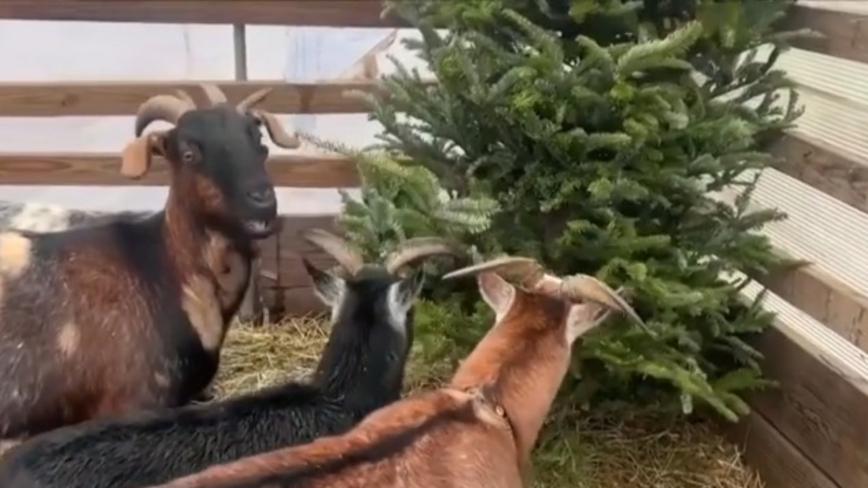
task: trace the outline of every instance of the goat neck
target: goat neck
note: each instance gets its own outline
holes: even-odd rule
[[[182,274],[201,272],[202,265],[215,277],[227,276],[231,263],[239,260],[246,261],[252,257],[253,249],[251,240],[242,233],[220,224],[220,220],[211,217],[203,210],[196,193],[192,192],[190,186],[197,184],[187,175],[176,175],[170,188],[163,224],[163,235],[169,249],[174,252],[169,256],[178,271]],[[232,283],[229,287],[245,286],[241,283]]]
[[[493,326],[459,367],[450,382],[450,387],[461,390],[466,390],[485,384],[495,384],[494,399],[503,409],[512,428],[520,463],[526,462],[563,379],[568,371],[570,359],[570,347],[560,327],[552,325],[565,323],[570,307],[563,301],[542,295],[533,295],[517,290],[507,312]]]
[[[626,290],[615,291],[597,279],[586,275],[578,275],[562,279],[545,273],[539,264],[530,259],[506,257],[446,274],[445,279],[476,273],[480,292],[484,300],[495,313],[495,323],[457,370],[450,384],[454,388],[464,390],[488,384],[495,384],[493,394],[503,409],[512,427],[520,464],[526,463],[562,381],[568,370],[571,357],[571,346],[577,339],[603,322],[611,310],[621,311],[645,328],[644,322],[619,294]],[[516,278],[521,286],[513,286],[497,273],[503,273]]]

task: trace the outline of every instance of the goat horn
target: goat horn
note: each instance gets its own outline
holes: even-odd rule
[[[253,115],[259,119],[265,127],[270,137],[275,144],[281,147],[289,149],[295,149],[301,146],[301,142],[297,136],[288,133],[281,122],[272,114],[263,110],[254,110]]]
[[[180,89],[173,90],[177,97],[185,101],[189,105],[191,109],[196,109],[196,104],[193,98],[185,91]]]
[[[200,87],[203,91],[212,106],[222,103],[227,103],[227,97],[223,92],[216,84],[208,83],[199,83]]]
[[[449,279],[463,276],[474,275],[486,271],[492,271],[515,279],[520,282],[523,287],[530,289],[534,289],[542,282],[545,275],[542,266],[535,260],[530,258],[505,256],[482,263],[470,266],[446,274],[440,279]]]
[[[317,246],[330,255],[352,276],[364,265],[364,261],[359,251],[345,240],[329,232],[322,229],[311,229],[303,233],[303,237],[309,242]]]
[[[237,110],[242,113],[247,111],[254,105],[260,102],[269,94],[273,91],[273,87],[267,87],[256,91],[249,95],[236,105]]]
[[[153,96],[141,104],[136,114],[135,127],[135,133],[136,137],[141,136],[146,127],[155,121],[160,120],[175,124],[183,113],[195,107],[188,103],[183,99],[173,95],[162,94]]]
[[[637,313],[618,292],[614,290],[602,281],[594,277],[582,274],[578,274],[564,279],[561,284],[561,292],[564,297],[572,301],[590,300],[601,304],[611,309],[621,311],[644,329],[648,330],[647,326]]]
[[[460,253],[456,246],[443,239],[432,237],[419,237],[406,240],[399,244],[399,247],[387,256],[385,262],[385,268],[390,274],[394,274],[404,266],[424,257],[439,254],[459,255]]]

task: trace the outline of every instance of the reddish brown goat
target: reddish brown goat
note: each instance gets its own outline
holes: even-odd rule
[[[171,182],[164,210],[141,218],[113,219],[97,224],[44,233],[23,230],[0,232],[0,437],[26,437],[66,425],[135,410],[177,406],[191,401],[212,381],[218,366],[220,349],[229,323],[238,309],[249,275],[255,242],[276,231],[277,205],[273,186],[264,166],[269,150],[262,144],[260,127],[265,127],[277,145],[297,148],[298,141],[286,133],[272,115],[250,107],[263,99],[269,90],[258,90],[236,105],[229,105],[217,86],[201,86],[211,106],[197,108],[188,94],[156,95],[141,105],[134,124],[137,138],[124,149],[120,171],[134,179],[148,172],[153,153],[165,157]],[[143,134],[144,129],[157,119],[175,124],[170,129]]]
[[[621,310],[642,325],[642,321],[618,293],[592,277],[580,275],[562,279],[544,273],[534,261],[522,258],[504,258],[450,273],[447,277],[477,274],[481,295],[497,316],[493,327],[460,366],[447,388],[419,394],[378,410],[345,435],[322,438],[309,444],[280,450],[213,467],[155,488],[350,488],[375,486],[379,488],[519,488],[523,486],[523,467],[557,391],[567,371],[573,342],[606,319],[610,310]],[[493,272],[518,273],[523,286],[515,287]]]

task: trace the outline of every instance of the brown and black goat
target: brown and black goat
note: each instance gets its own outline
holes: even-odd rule
[[[284,449],[213,467],[155,488],[359,488],[373,486],[380,488],[517,488],[523,487],[523,467],[570,362],[571,346],[577,339],[604,321],[610,310],[619,310],[644,325],[639,317],[617,292],[590,276],[578,275],[562,279],[544,273],[535,261],[522,258],[503,258],[450,273],[447,277],[477,274],[480,293],[496,315],[495,324],[458,369],[448,387],[419,394],[378,410],[345,435],[322,438],[306,445]],[[515,287],[493,272],[518,273],[522,286]]]
[[[328,251],[342,264],[335,273],[323,271],[304,261],[318,295],[332,310],[331,332],[311,381],[293,381],[208,404],[145,412],[79,423],[34,436],[5,454],[0,461],[0,488],[134,488],[167,481],[202,470],[209,466],[347,431],[375,410],[399,399],[402,388],[405,366],[413,340],[413,304],[422,286],[424,275],[418,267],[404,278],[402,271],[435,254],[452,254],[459,249],[443,240],[421,237],[405,241],[381,263],[364,263],[354,248],[338,237],[321,230],[312,230],[304,237]]]
[[[233,107],[216,86],[202,85],[212,106],[197,108],[188,94],[154,96],[139,107],[135,124],[136,139],[124,149],[120,171],[132,179],[143,176],[149,169],[153,153],[166,158],[171,179],[165,209],[143,219],[124,219],[55,232],[7,231],[0,233],[0,438],[20,438],[89,419],[136,410],[176,406],[186,403],[208,386],[217,371],[220,347],[246,287],[255,241],[273,233],[278,222],[276,196],[264,164],[269,150],[261,142],[260,125],[265,127],[277,145],[296,148],[298,141],[285,132],[272,114],[250,108],[267,96],[268,90],[257,91]],[[175,124],[171,129],[142,134],[147,126],[158,119]]]

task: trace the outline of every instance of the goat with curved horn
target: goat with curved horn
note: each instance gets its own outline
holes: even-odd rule
[[[264,110],[258,109],[250,110],[253,106],[260,102],[273,91],[273,87],[267,87],[256,91],[246,97],[237,104],[236,108],[241,114],[248,111],[264,125],[270,137],[275,144],[281,147],[289,149],[297,149],[301,144],[300,140],[295,136],[288,133],[278,119],[272,114]]]
[[[491,271],[516,281],[520,283],[522,287],[532,290],[536,289],[543,280],[545,276],[542,266],[534,259],[523,257],[504,256],[485,262],[477,264],[453,271],[444,275],[441,279],[449,279],[477,274],[487,271]]]
[[[520,282],[521,286],[531,291],[559,296],[574,302],[579,302],[587,300],[599,303],[611,309],[621,311],[646,331],[651,333],[647,325],[629,304],[615,291],[602,281],[589,275],[581,274],[574,275],[563,279],[547,274],[539,263],[532,258],[504,256],[490,261],[466,267],[443,275],[442,280],[488,272],[493,272],[516,281]]]
[[[250,108],[260,102],[265,98],[273,91],[273,87],[267,87],[256,91],[246,97],[240,102],[238,103],[236,107],[239,112],[244,112],[250,110]]]
[[[364,265],[364,261],[360,252],[353,246],[344,239],[340,237],[322,229],[311,229],[304,232],[303,237],[309,242],[317,246],[330,255],[351,275],[356,274]]]
[[[223,92],[217,85],[210,83],[199,83],[200,87],[209,101],[212,106],[227,102],[227,97]]]
[[[563,279],[561,286],[561,293],[564,297],[573,301],[591,300],[613,309],[619,310],[624,313],[632,320],[643,328],[647,330],[647,325],[629,304],[622,297],[618,292],[614,290],[597,278],[583,274],[577,274]]]
[[[390,274],[394,274],[403,267],[412,263],[421,258],[437,254],[459,255],[460,251],[457,246],[443,239],[432,237],[418,237],[406,240],[401,243],[398,248],[388,255],[385,261],[385,268]]]
[[[181,115],[187,111],[195,109],[195,105],[192,101],[179,96],[160,94],[152,97],[141,104],[136,114],[135,127],[135,135],[140,136],[146,127],[155,121],[160,120],[176,124]]]
[[[192,107],[195,108],[197,105],[193,98],[184,90],[180,89],[173,90],[177,97],[183,100],[187,103]]]

